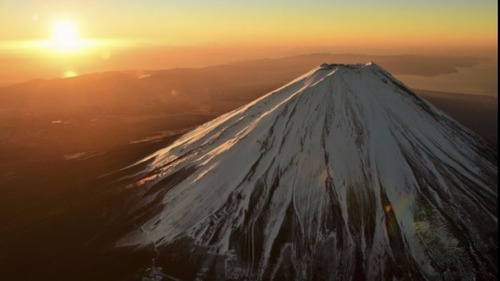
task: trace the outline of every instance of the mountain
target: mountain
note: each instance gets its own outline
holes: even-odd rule
[[[135,197],[124,216],[132,218],[134,227],[116,242],[116,246],[125,249],[154,248],[152,268],[144,274],[144,280],[176,279],[261,280],[437,280],[454,280],[497,279],[498,177],[497,152],[479,137],[421,98],[375,63],[363,65],[325,64],[253,102],[203,125],[188,133],[169,146],[135,164],[127,188]]]

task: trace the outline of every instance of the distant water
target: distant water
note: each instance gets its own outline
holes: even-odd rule
[[[445,74],[427,77],[416,75],[396,75],[396,77],[408,85],[415,89],[419,89],[459,93],[479,95],[494,96],[498,96],[498,58],[488,59],[480,60],[478,65],[470,67],[459,67],[457,73]]]

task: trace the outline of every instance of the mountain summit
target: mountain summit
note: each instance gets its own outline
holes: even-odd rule
[[[171,145],[136,164],[142,171],[134,175],[134,184],[129,185],[138,199],[130,209],[136,227],[115,244],[120,247],[154,247],[155,253],[153,273],[180,279],[257,280],[452,280],[497,279],[498,185],[497,152],[476,135],[424,100],[375,63],[354,65],[324,64],[281,88],[249,104],[205,124],[186,134]]]

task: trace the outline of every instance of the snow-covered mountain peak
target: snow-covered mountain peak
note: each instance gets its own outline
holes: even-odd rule
[[[171,275],[181,274],[174,264],[184,263],[195,275],[181,276],[187,279],[285,279],[308,280],[328,279],[351,280],[370,279],[487,279],[496,277],[498,172],[496,152],[470,131],[424,100],[378,65],[368,64],[323,64],[279,89],[201,126],[183,136],[171,145],[136,164],[144,169],[134,176],[134,183],[130,185],[138,199],[130,211],[137,227],[117,242],[118,246],[154,247],[159,255],[157,262]]]

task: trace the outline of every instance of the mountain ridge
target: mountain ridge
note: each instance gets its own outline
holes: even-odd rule
[[[327,64],[316,68],[279,89],[249,104],[207,123],[188,133],[168,147],[136,163],[146,168],[130,177],[136,181],[127,188],[136,193],[138,203],[128,211],[136,218],[137,228],[116,242],[118,247],[147,247],[153,245],[156,253],[155,264],[162,264],[167,274],[179,274],[171,265],[185,258],[200,279],[273,279],[288,278],[302,280],[338,278],[342,280],[391,278],[454,279],[493,278],[497,274],[496,259],[489,251],[496,251],[497,205],[495,201],[498,196],[496,154],[482,139],[421,98],[375,63],[352,65]],[[186,253],[177,255],[168,252],[171,247]]]

